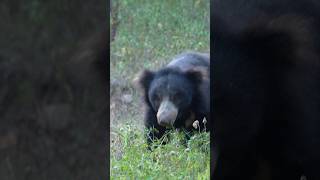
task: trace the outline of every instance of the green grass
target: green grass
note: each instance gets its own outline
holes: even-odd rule
[[[154,147],[152,151],[148,150],[146,142],[142,132],[133,125],[127,124],[112,133],[119,138],[111,143],[115,143],[118,146],[112,146],[111,153],[118,156],[111,156],[111,179],[189,179],[209,179],[210,169],[210,138],[209,133],[197,133],[189,140],[187,144],[184,144],[185,137],[183,132],[172,131],[168,133],[170,136],[170,140],[167,144]],[[161,144],[168,139],[166,135],[165,137],[153,143],[153,145],[157,145]]]
[[[187,50],[203,51],[208,52],[210,48],[210,39],[209,0],[170,0],[160,1],[138,0],[125,0],[117,2],[120,3],[118,11],[118,19],[120,23],[117,29],[116,39],[111,43],[111,74],[126,77],[127,80],[132,80],[132,77],[127,75],[132,75],[144,68],[158,68],[165,64],[175,55]]]
[[[110,66],[110,76],[111,84],[110,91],[111,103],[110,107],[111,129],[111,179],[209,179],[210,166],[209,165],[210,160],[209,145],[209,135],[206,133],[201,133],[194,136],[189,142],[187,147],[182,145],[180,136],[182,134],[175,132],[171,132],[171,141],[167,144],[158,148],[151,152],[146,149],[143,125],[143,111],[140,92],[133,86],[132,81],[141,70],[146,69],[156,70],[164,66],[177,54],[190,50],[204,52],[209,52],[210,46],[210,19],[209,0],[166,0],[162,1],[152,0],[123,0],[121,1],[113,1],[112,8],[119,2],[117,11],[119,24],[117,28],[115,39],[111,43]],[[128,102],[121,100],[126,95],[130,95],[133,99]]]

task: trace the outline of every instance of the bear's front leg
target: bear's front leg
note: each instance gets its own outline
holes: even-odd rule
[[[145,126],[147,129],[147,131],[146,136],[148,145],[148,149],[150,149],[152,142],[156,140],[161,138],[164,134],[166,130],[166,128],[159,125],[157,121],[156,112],[155,113],[152,109],[148,108],[146,111],[145,118]]]

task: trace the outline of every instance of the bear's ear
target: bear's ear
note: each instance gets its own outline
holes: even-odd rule
[[[148,89],[152,80],[153,80],[155,73],[151,71],[147,70],[143,70],[143,71],[139,73],[133,81],[134,85],[137,87],[144,89]]]
[[[203,81],[204,77],[204,72],[203,72],[199,70],[193,69],[185,72],[187,78],[191,80],[192,82],[196,84],[200,84]]]

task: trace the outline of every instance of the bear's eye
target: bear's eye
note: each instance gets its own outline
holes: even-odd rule
[[[177,92],[175,95],[176,97],[180,98],[184,95],[180,92]]]
[[[181,92],[177,92],[172,96],[174,97],[172,97],[174,101],[177,101],[181,99],[182,97],[182,93]]]
[[[157,92],[156,95],[155,93],[153,97],[154,101],[160,101],[160,96]]]

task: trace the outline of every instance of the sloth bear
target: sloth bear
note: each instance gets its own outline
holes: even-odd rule
[[[213,101],[214,106],[213,113],[214,117],[213,128],[217,150],[219,154],[214,173],[212,178],[216,180],[243,179],[270,179],[274,180],[287,179],[299,179],[303,175],[309,180],[320,180],[320,174],[320,39],[320,1],[306,0],[291,1],[287,0],[277,1],[255,0],[217,0],[212,2],[212,11],[213,57],[214,67],[213,71],[214,93]]]
[[[154,128],[157,131],[150,131],[147,135],[147,140],[149,144],[156,138],[157,139],[161,138],[165,132],[167,128],[182,128],[191,131],[193,122],[196,120],[201,120],[206,117],[208,123],[210,123],[209,113],[210,111],[210,84],[209,80],[210,66],[210,58],[209,54],[205,54],[193,52],[190,52],[181,54],[176,57],[165,67],[155,72],[145,70],[138,76],[137,83],[143,91],[144,101],[146,107],[145,114],[145,124],[146,128],[150,129]],[[200,129],[204,128],[203,124],[200,122]]]

